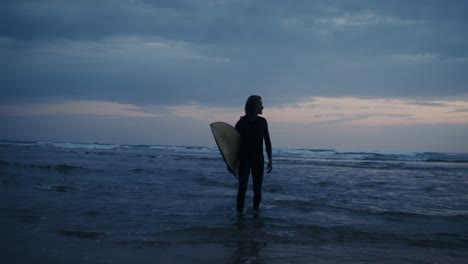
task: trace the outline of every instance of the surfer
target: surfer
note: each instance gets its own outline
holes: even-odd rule
[[[239,168],[239,185],[237,197],[237,212],[243,213],[245,197],[250,173],[252,171],[253,187],[254,192],[253,203],[253,208],[258,211],[261,200],[261,193],[264,169],[263,141],[265,141],[266,150],[268,158],[267,173],[270,173],[272,169],[272,148],[269,134],[267,121],[264,117],[257,116],[262,114],[263,109],[262,98],[257,95],[252,95],[247,100],[245,106],[245,113],[235,125],[236,130],[240,133]]]

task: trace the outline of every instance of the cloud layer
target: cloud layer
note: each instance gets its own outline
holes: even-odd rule
[[[154,104],[182,104],[193,101],[222,106],[239,104],[247,95],[259,93],[277,105],[303,97],[319,96],[412,97],[456,96],[467,94],[468,74],[468,19],[464,12],[468,6],[465,1],[385,1],[296,1],[292,4],[281,1],[218,1],[214,0],[198,1],[179,0],[169,1],[122,0],[78,1],[21,1],[0,2],[0,70],[4,73],[0,78],[1,100],[58,97],[73,100],[78,99],[108,101],[141,105]]]
[[[268,107],[264,111],[270,123],[291,124],[299,125],[328,124],[350,126],[384,126],[430,124],[468,124],[468,99],[460,100],[435,100],[431,101],[423,100],[374,98],[370,99],[350,97],[310,97],[295,103]],[[205,123],[220,121],[235,122],[243,113],[237,108],[209,106],[194,102],[183,105],[173,105],[169,106],[159,105],[140,107],[134,105],[100,101],[64,101],[66,102],[39,103],[20,105],[6,105],[0,106],[1,116],[100,116],[116,118],[124,118],[128,117],[137,118],[170,118],[182,120],[199,120]]]

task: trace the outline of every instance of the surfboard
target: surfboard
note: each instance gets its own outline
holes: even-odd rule
[[[214,138],[223,158],[227,165],[230,169],[232,174],[237,178],[239,174],[239,159],[240,135],[234,127],[229,124],[222,122],[215,122],[210,125]]]

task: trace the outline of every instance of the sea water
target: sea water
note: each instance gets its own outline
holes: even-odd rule
[[[273,172],[264,176],[263,197],[260,211],[252,211],[252,187],[250,182],[246,198],[246,212],[238,216],[236,209],[237,180],[229,174],[217,148],[169,146],[91,144],[0,141],[0,203],[1,263],[344,263],[468,263],[468,154],[428,153],[339,152],[334,150],[273,149],[274,165]]]

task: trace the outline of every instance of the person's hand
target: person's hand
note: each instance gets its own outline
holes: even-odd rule
[[[270,173],[272,170],[272,162],[270,159],[267,166],[267,173]]]

